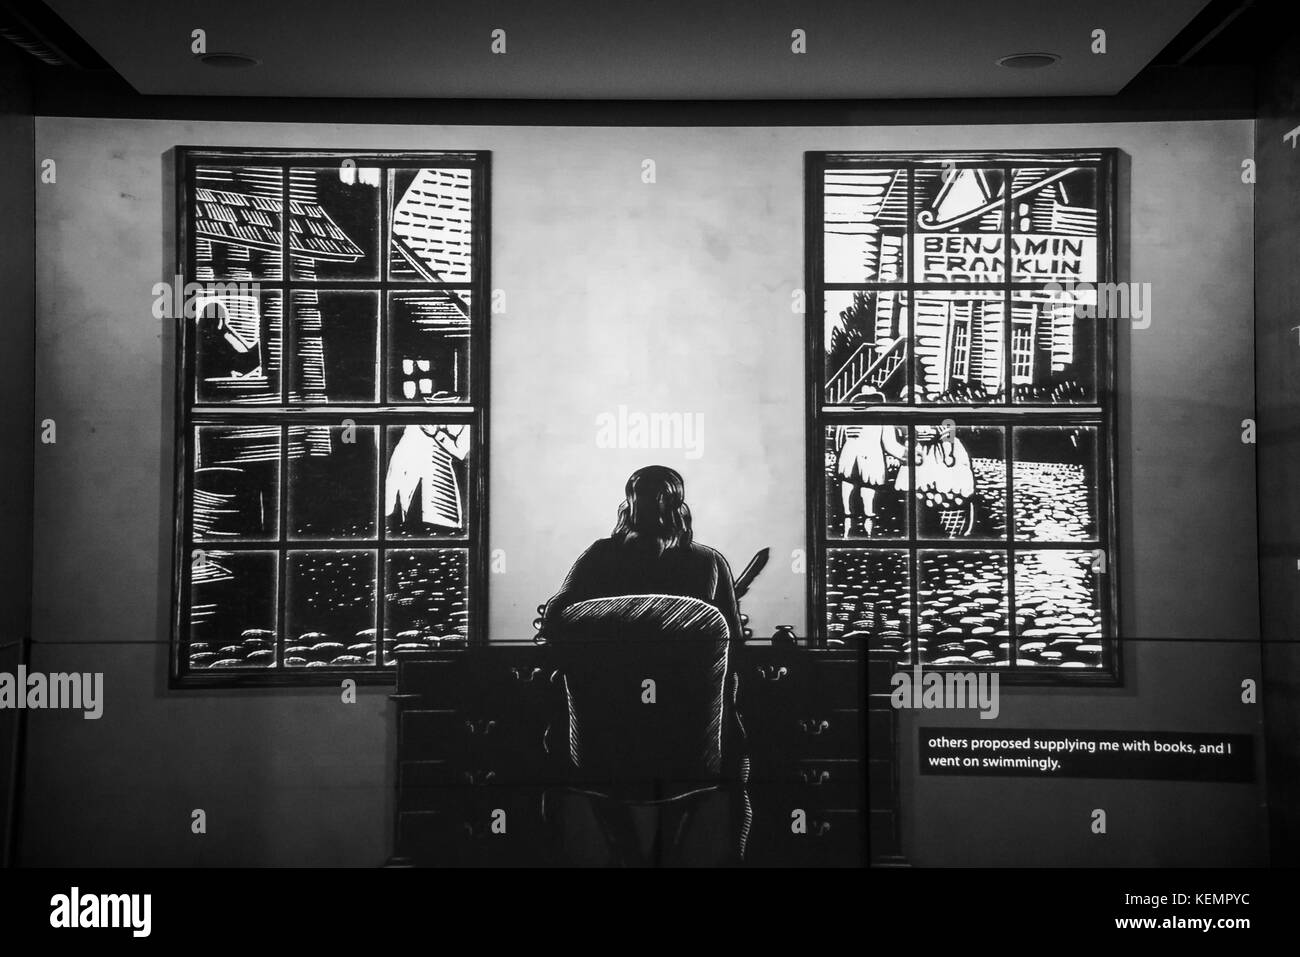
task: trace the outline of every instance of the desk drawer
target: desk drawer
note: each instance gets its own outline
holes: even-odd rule
[[[499,786],[507,776],[487,767],[471,767],[458,761],[426,760],[422,761],[405,761],[399,763],[399,794],[404,797],[409,793],[422,792],[432,794],[443,792],[461,791],[471,794],[477,789]]]
[[[839,709],[857,709],[865,706],[867,688],[865,666],[861,661],[851,660],[818,661],[811,667],[806,690],[808,701],[817,703],[826,708]]]
[[[752,791],[791,806],[848,809],[860,809],[862,805],[862,765],[858,760],[833,758],[790,761],[783,767],[768,768],[760,766],[751,773],[750,782]]]
[[[800,867],[860,867],[865,865],[861,814],[855,811],[803,809],[805,830],[796,833],[792,807],[776,805],[761,809],[756,805],[749,857],[750,863],[757,866]]]
[[[803,683],[807,673],[806,662],[765,656],[747,661],[739,670],[739,686],[738,705],[746,721],[746,727],[763,734],[785,730],[783,718],[798,711],[806,696]]]
[[[448,762],[457,761],[463,756],[465,747],[464,718],[461,712],[454,710],[421,710],[407,707],[402,710],[399,717],[398,760],[403,761],[435,761]]]
[[[793,726],[799,758],[860,758],[862,712],[855,709],[827,709],[814,705],[793,720]]]
[[[453,762],[466,771],[475,773],[476,777],[491,774],[496,782],[543,783],[547,780],[546,773],[547,756],[543,746],[544,725],[536,715],[516,709],[498,711],[485,715],[459,710],[426,710],[407,707],[401,712],[398,760],[409,762],[434,761]]]
[[[399,667],[397,693],[422,708],[464,710],[473,710],[483,702],[494,702],[502,705],[536,707],[548,696],[556,693],[550,681],[553,669],[548,666],[539,648],[510,647],[497,649],[479,649],[446,653],[445,657],[404,660]]]
[[[857,760],[839,759],[812,759],[798,762],[795,777],[802,798],[808,805],[824,808],[855,810],[861,807],[862,783],[862,766]]]
[[[428,707],[454,708],[462,704],[459,699],[464,682],[463,677],[465,670],[462,659],[449,657],[434,659],[423,659],[402,661],[398,669],[397,694],[401,696],[418,696],[421,706]]]
[[[548,846],[546,824],[542,816],[542,788],[496,788],[490,787],[404,787],[399,797],[397,855],[409,859],[417,866],[525,866],[545,863]]]

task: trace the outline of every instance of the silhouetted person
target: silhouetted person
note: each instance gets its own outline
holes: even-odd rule
[[[633,473],[626,483],[625,500],[620,506],[612,535],[594,542],[575,562],[559,592],[547,604],[543,618],[543,634],[558,621],[559,613],[566,607],[582,600],[638,594],[659,594],[692,597],[717,607],[727,622],[730,640],[738,645],[743,638],[730,566],[719,552],[693,541],[691,512],[684,501],[684,480],[675,470],[661,466],[648,466]]]
[[[574,563],[559,592],[548,603],[543,614],[542,635],[564,647],[564,610],[582,601],[638,595],[659,595],[696,599],[716,608],[725,622],[728,640],[734,649],[744,641],[730,566],[719,552],[693,541],[691,513],[683,499],[684,481],[678,472],[663,466],[647,466],[630,475],[611,536],[595,541]],[[734,851],[727,835],[749,819],[748,801],[743,791],[703,792],[702,804],[687,800],[645,803],[645,798],[687,796],[704,781],[619,779],[615,792],[646,790],[642,800],[627,801],[597,797],[587,805],[621,861],[657,860],[667,847],[669,863],[709,859],[731,860]],[[723,726],[704,736],[722,746],[716,761],[727,763],[719,774],[744,785],[747,767],[743,746],[744,730],[734,709],[738,685],[735,656],[724,654],[730,674],[709,676],[706,658],[702,675],[669,684],[677,691],[689,691],[716,679],[726,713]],[[701,709],[664,704],[655,719],[680,718],[681,728],[662,738],[681,751],[682,767],[704,766],[707,754],[696,723]],[[623,688],[625,676],[616,665],[607,673],[592,674],[577,666],[588,707],[601,712],[601,681],[610,688]],[[579,751],[598,740],[597,752],[609,744],[599,736],[620,733],[618,720],[585,729],[574,738],[575,711],[570,697],[570,749],[578,740]],[[639,676],[627,700],[633,717],[643,705]],[[627,761],[613,760],[623,776],[638,756],[631,754]],[[716,654],[716,637],[712,643],[698,639],[702,652]],[[644,623],[631,623],[628,632],[644,637]],[[608,636],[617,645],[621,633],[615,625]],[[575,759],[578,781],[588,771]],[[648,834],[655,850],[647,852],[642,846]],[[583,654],[581,644],[566,653]],[[691,750],[702,746],[696,763]]]

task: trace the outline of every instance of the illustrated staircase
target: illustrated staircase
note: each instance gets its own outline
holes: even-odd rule
[[[832,405],[844,404],[865,386],[869,385],[883,392],[887,383],[903,368],[910,351],[908,337],[900,337],[882,354],[872,360],[873,343],[863,343],[830,379],[825,386],[825,401]]]

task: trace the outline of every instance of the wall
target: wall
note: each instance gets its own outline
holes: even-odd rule
[[[1284,37],[1271,55],[1263,58],[1259,95],[1260,108],[1256,144],[1259,184],[1256,188],[1256,236],[1257,412],[1259,427],[1261,620],[1266,681],[1262,692],[1267,719],[1273,863],[1292,866],[1300,862],[1300,632],[1300,599],[1295,588],[1300,552],[1300,435],[1296,425],[1300,411],[1300,390],[1296,375],[1298,352],[1296,317],[1300,302],[1300,278],[1294,265],[1300,242],[1300,183],[1295,146],[1283,136],[1300,122],[1300,60],[1293,37]]]
[[[0,168],[8,173],[0,182],[0,222],[4,223],[4,241],[0,248],[0,285],[5,291],[0,313],[3,347],[0,351],[0,407],[6,411],[0,419],[0,485],[6,492],[0,499],[0,672],[13,673],[21,660],[22,642],[30,628],[33,467],[34,245],[34,195],[35,173],[32,150],[34,133],[30,86],[23,54],[6,43],[0,45]],[[0,709],[0,861],[8,862],[16,748],[21,722],[18,712]]]
[[[1035,126],[843,128],[507,128],[220,124],[40,118],[36,155],[60,157],[59,188],[39,195],[38,409],[59,420],[59,443],[38,460],[35,620],[40,668],[107,671],[106,718],[41,715],[34,720],[24,859],[32,863],[380,864],[389,848],[390,714],[382,688],[345,707],[331,691],[166,692],[165,673],[170,530],[171,332],[150,315],[150,286],[171,273],[172,212],[168,152],[175,145],[493,150],[493,285],[507,292],[507,312],[492,319],[491,545],[505,552],[506,572],[491,577],[490,626],[493,638],[527,638],[535,605],[552,593],[578,550],[609,531],[626,474],[651,460],[682,469],[700,537],[741,566],[758,547],[771,546],[774,559],[745,603],[759,634],[805,619],[803,578],[791,571],[790,553],[804,544],[803,338],[789,299],[803,281],[802,167],[804,150],[1118,147],[1125,151],[1121,259],[1156,291],[1153,327],[1121,340],[1123,628],[1128,635],[1234,640],[1220,644],[1132,643],[1125,688],[1103,692],[1007,692],[1001,726],[1256,730],[1255,712],[1232,708],[1238,675],[1258,670],[1253,459],[1237,425],[1251,410],[1250,192],[1236,177],[1251,144],[1250,122]],[[909,849],[917,863],[1033,861],[1251,862],[1260,854],[1259,796],[1255,788],[1166,785],[1156,791],[1184,810],[1161,810],[1141,783],[918,780],[908,778]],[[596,417],[618,408],[704,414],[704,455],[596,448]],[[1125,813],[1127,840],[1088,843],[1072,814],[1104,798]],[[189,813],[208,810],[209,835],[190,836]],[[657,182],[641,182],[644,158],[656,160]],[[1214,824],[1227,834],[1205,843],[1198,831]]]

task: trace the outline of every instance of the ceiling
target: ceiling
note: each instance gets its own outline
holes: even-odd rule
[[[1101,96],[1119,93],[1206,5],[1207,0],[1102,0],[1064,3],[1039,0],[767,0],[721,3],[704,0],[460,0],[376,0],[344,3],[331,0],[195,0],[46,0],[49,7],[139,93],[165,95],[299,97],[602,99],[858,99]],[[191,53],[191,30],[206,30],[207,51],[249,54],[262,62],[247,69],[217,68],[202,63]],[[1062,57],[1056,65],[1034,71],[997,66],[1000,56],[1043,51]],[[791,53],[791,31],[806,30],[807,53]],[[505,29],[506,54],[491,53],[492,30]],[[1106,54],[1091,53],[1093,30],[1106,31]]]

